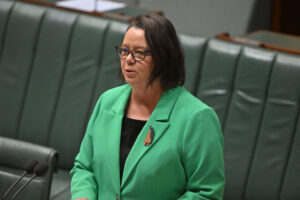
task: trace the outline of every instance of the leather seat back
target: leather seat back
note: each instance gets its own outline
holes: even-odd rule
[[[52,147],[60,153],[60,168],[69,169],[73,166],[73,160],[78,151],[80,143],[84,134],[87,122],[96,100],[102,92],[122,83],[117,78],[119,62],[116,56],[114,47],[120,44],[127,24],[110,20],[39,6],[19,2],[1,1],[1,9],[5,6],[9,8],[1,10],[1,26],[0,63],[0,88],[1,94],[0,111],[0,127],[2,136],[8,137]]]
[[[243,46],[219,40],[213,39],[208,43],[204,57],[197,96],[217,111],[223,129],[225,150],[224,150],[226,177],[225,199],[232,200],[249,199],[253,200],[268,199],[298,199],[300,195],[296,177],[300,177],[300,159],[296,160],[300,155],[300,122],[299,117],[300,87],[300,56],[296,56],[257,48]]]

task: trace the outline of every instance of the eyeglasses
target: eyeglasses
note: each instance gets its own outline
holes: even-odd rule
[[[133,59],[136,61],[140,61],[144,60],[147,55],[150,55],[150,50],[138,49],[129,50],[129,48],[126,48],[121,46],[117,46],[116,48],[117,56],[121,59],[126,59],[129,54],[131,54]]]

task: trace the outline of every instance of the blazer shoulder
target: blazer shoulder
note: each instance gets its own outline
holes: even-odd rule
[[[118,87],[112,88],[104,92],[100,97],[101,99],[101,97],[105,98],[109,97],[112,98],[116,98],[122,93],[126,90],[130,88],[131,87],[127,84],[119,86]]]
[[[203,102],[188,91],[186,89],[182,88],[179,90],[179,94],[173,111],[173,115],[178,115],[180,112],[181,120],[183,119],[188,121],[192,121],[194,120],[199,121],[199,119],[207,118],[205,119],[208,120],[212,120],[218,127],[219,125],[219,118],[217,114],[214,109]]]
[[[130,91],[131,91],[131,86],[127,84],[124,85],[120,86],[119,86],[108,90],[103,93],[100,97],[98,101],[101,101],[101,105],[109,106],[113,106],[120,97],[124,92],[127,93]]]
[[[200,111],[200,112],[204,110],[213,110],[212,108],[203,102],[188,91],[186,89],[182,88],[181,88],[178,96],[177,103],[178,106],[183,107],[185,108],[187,112],[191,112],[191,111],[195,112]]]

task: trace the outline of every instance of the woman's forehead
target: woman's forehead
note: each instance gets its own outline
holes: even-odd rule
[[[128,29],[128,30],[125,34],[123,41],[123,45],[125,46],[139,48],[147,48],[148,46],[145,36],[145,34],[144,30],[139,28],[132,27]]]

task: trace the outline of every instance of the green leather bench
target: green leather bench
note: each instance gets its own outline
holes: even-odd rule
[[[117,77],[119,66],[114,47],[120,44],[128,24],[98,17],[20,2],[0,0],[0,196],[18,178],[26,161],[32,158],[49,163],[50,169],[46,175],[33,180],[28,187],[19,195],[19,199],[38,199],[65,200],[70,198],[70,172],[90,115],[97,99],[107,89],[123,84]],[[300,56],[236,44],[212,38],[207,38],[180,34],[180,39],[185,51],[187,77],[185,87],[196,96],[216,110],[223,128],[225,148],[224,152],[226,173],[225,200],[293,200],[300,199],[300,82]],[[27,176],[23,183],[31,176]]]

